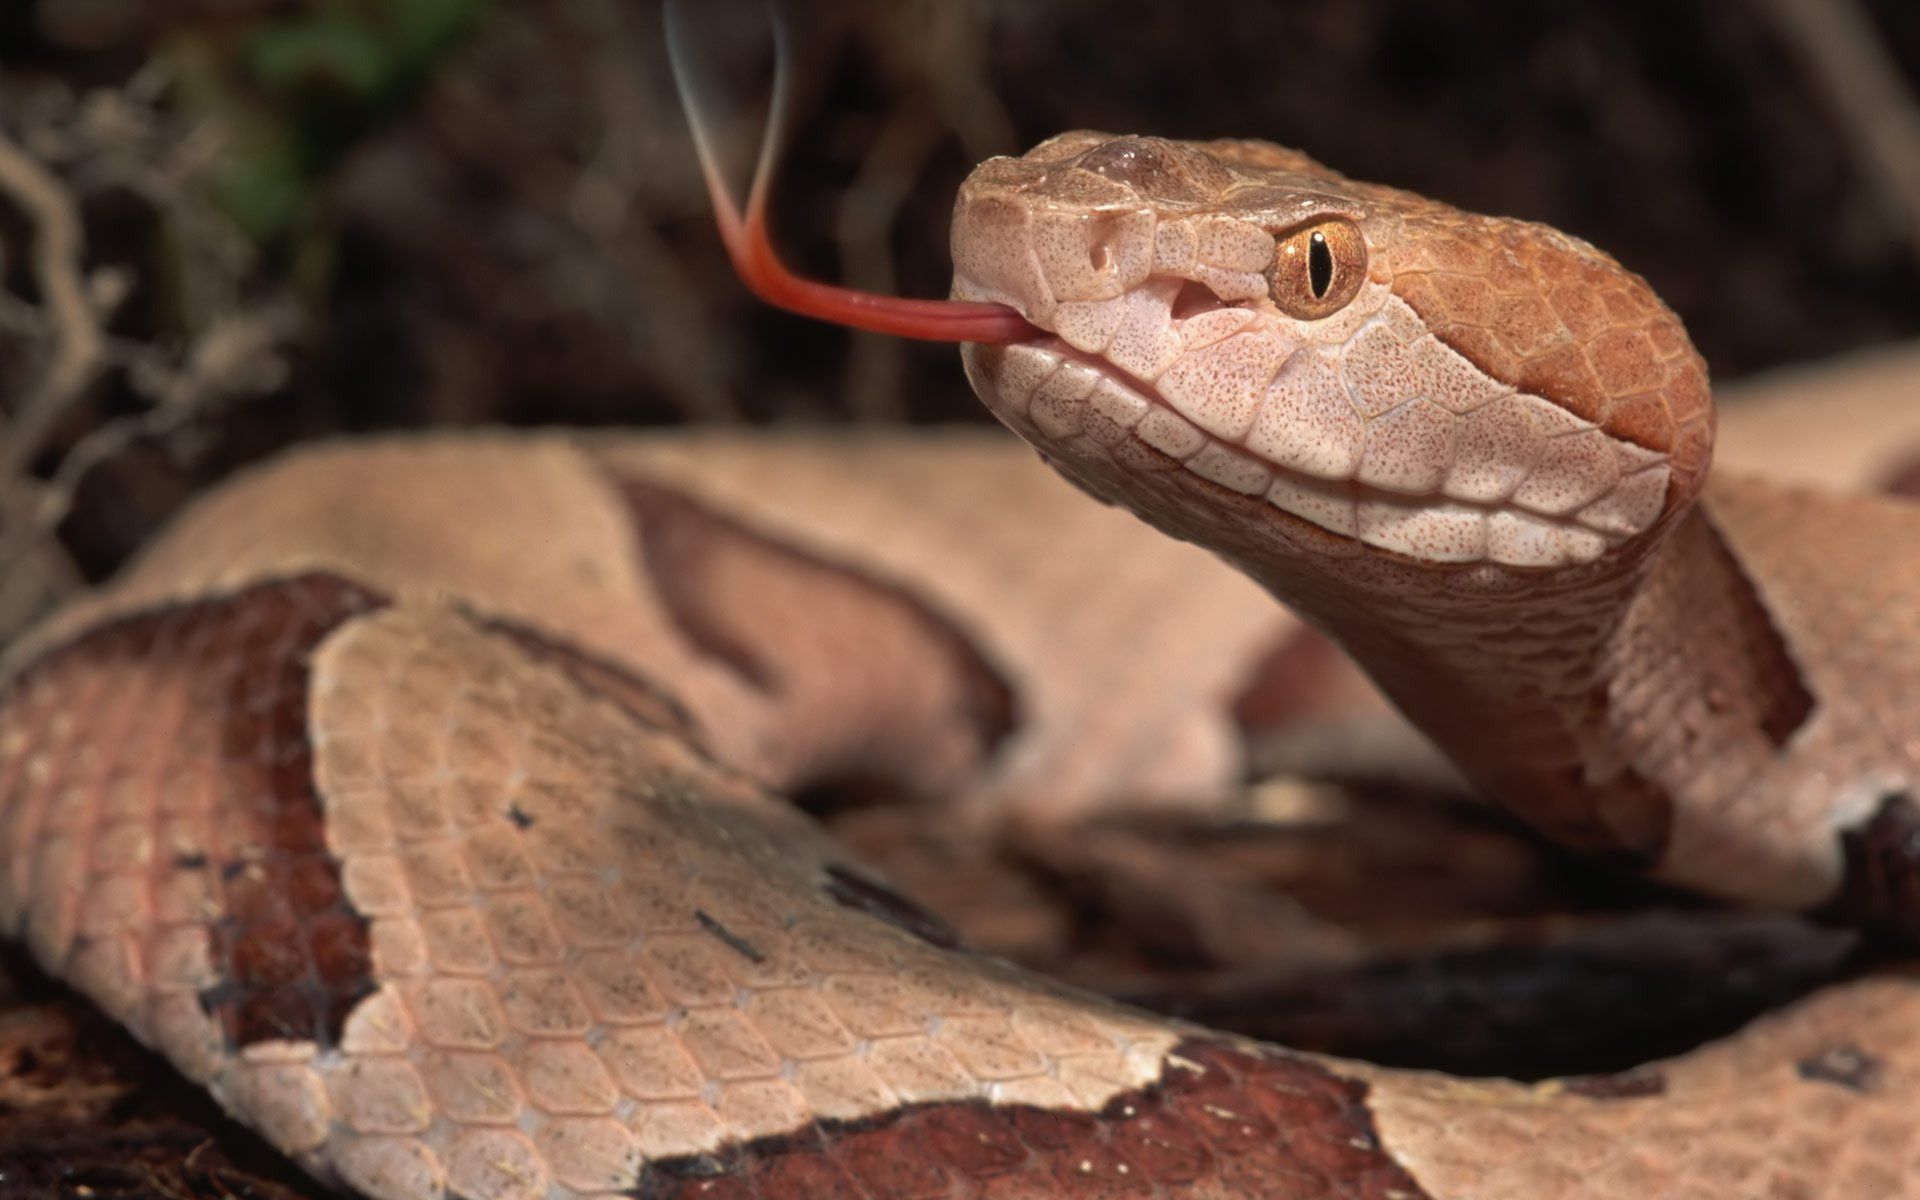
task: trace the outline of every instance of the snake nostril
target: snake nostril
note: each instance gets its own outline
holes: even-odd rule
[[[1088,260],[1091,271],[1097,276],[1105,276],[1115,268],[1116,262],[1127,252],[1123,242],[1130,232],[1126,213],[1098,213],[1090,218],[1086,231]]]

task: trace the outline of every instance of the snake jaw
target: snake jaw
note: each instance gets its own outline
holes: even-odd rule
[[[1309,526],[1370,551],[1432,564],[1485,564],[1534,571],[1579,567],[1642,543],[1688,505],[1703,478],[1712,423],[1703,370],[1675,320],[1639,279],[1586,245],[1541,227],[1459,213],[1420,198],[1344,180],[1294,153],[1255,143],[1195,144],[1072,133],[1042,144],[1025,157],[984,163],[961,190],[953,230],[956,299],[1010,304],[1049,336],[964,351],[978,390],[997,415],[1057,460],[1083,459],[1078,477],[1115,476],[1114,497],[1138,509],[1165,502],[1166,487],[1127,481],[1171,472],[1208,504],[1246,496],[1245,514],[1282,527]],[[1288,317],[1267,293],[1277,234],[1335,215],[1356,223],[1372,248],[1367,277],[1343,308],[1315,321]]]

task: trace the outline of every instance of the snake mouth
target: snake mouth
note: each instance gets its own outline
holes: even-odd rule
[[[1201,303],[1169,318],[1183,352],[1153,378],[1045,328],[1022,341],[966,348],[977,386],[996,414],[1051,455],[1070,455],[1113,474],[1184,474],[1266,506],[1275,521],[1298,522],[1374,549],[1440,565],[1487,563],[1522,569],[1553,569],[1593,562],[1652,525],[1665,502],[1669,476],[1664,457],[1621,442],[1539,398],[1504,389],[1465,413],[1450,412],[1417,394],[1364,418],[1343,376],[1338,353],[1387,317],[1378,315],[1332,351],[1268,329],[1253,311]],[[1228,380],[1233,364],[1251,361],[1267,381],[1250,388]],[[1244,403],[1218,403],[1223,390],[1243,389]]]

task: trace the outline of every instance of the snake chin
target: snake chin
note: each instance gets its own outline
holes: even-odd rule
[[[970,379],[994,413],[1051,459],[1080,461],[1084,473],[1105,477],[1124,501],[1145,477],[1175,480],[1216,506],[1246,496],[1245,512],[1332,537],[1352,553],[1366,548],[1422,562],[1548,570],[1593,563],[1655,523],[1667,498],[1669,472],[1664,457],[1602,433],[1540,398],[1509,392],[1460,417],[1418,396],[1362,422],[1331,355],[1263,328],[1253,312],[1221,307],[1186,319],[1239,327],[1220,342],[1269,378],[1251,419],[1222,419],[1221,390],[1234,387],[1232,363],[1191,354],[1152,380],[1057,336],[1003,347],[969,346],[965,352]]]

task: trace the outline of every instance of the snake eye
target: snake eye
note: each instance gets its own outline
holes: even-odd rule
[[[1368,257],[1365,240],[1357,225],[1343,217],[1324,217],[1278,238],[1270,278],[1270,294],[1277,307],[1287,315],[1300,320],[1318,320],[1337,312],[1351,300],[1366,277]]]

